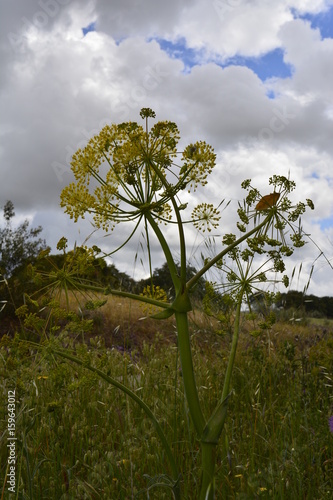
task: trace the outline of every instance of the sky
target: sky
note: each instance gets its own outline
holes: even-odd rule
[[[308,292],[319,296],[332,295],[333,261],[333,0],[209,0],[205,2],[198,0],[112,0],[0,0],[0,54],[1,58],[0,89],[0,208],[10,199],[15,205],[16,225],[27,217],[33,227],[41,225],[46,242],[55,251],[57,242],[63,235],[69,239],[69,246],[94,243],[108,253],[121,242],[121,230],[108,235],[94,229],[89,218],[74,224],[59,206],[60,193],[73,179],[70,168],[71,156],[106,124],[131,120],[141,122],[139,112],[142,107],[150,107],[156,112],[157,120],[171,120],[178,124],[184,144],[204,140],[213,146],[217,155],[217,163],[208,185],[196,194],[195,201],[231,201],[223,213],[220,228],[214,232],[216,247],[220,251],[222,235],[235,229],[235,211],[244,194],[239,184],[247,178],[266,195],[271,191],[267,181],[273,174],[289,176],[296,182],[295,200],[312,198],[316,209],[302,218],[303,228],[316,244],[310,242],[290,259],[288,271],[301,264],[303,268],[291,288],[301,290],[307,280],[312,264],[316,262]],[[111,259],[117,268],[136,278],[147,275],[146,255],[140,253],[135,265],[134,260],[141,247],[140,240],[134,240]],[[203,238],[193,230],[188,230],[188,256],[196,266]],[[162,265],[164,261],[161,250],[153,243],[153,268]],[[172,230],[165,230],[175,256],[178,252],[177,239]]]

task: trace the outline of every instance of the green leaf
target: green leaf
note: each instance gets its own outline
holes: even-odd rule
[[[166,319],[170,317],[174,314],[174,310],[172,308],[168,308],[161,311],[160,312],[150,316],[151,318],[156,319]]]

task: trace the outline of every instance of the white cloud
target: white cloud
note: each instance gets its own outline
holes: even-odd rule
[[[303,12],[319,12],[333,2],[293,1],[282,0],[269,5],[266,1],[225,0],[226,14],[221,17],[216,9],[223,2],[122,2],[94,2],[70,2],[50,0],[55,9],[43,26],[37,26],[38,13],[42,8],[40,2],[20,2],[3,4],[2,31],[0,46],[3,62],[0,99],[2,121],[0,129],[2,144],[0,152],[1,163],[0,206],[11,198],[19,215],[34,214],[34,223],[44,226],[46,239],[53,246],[64,233],[81,244],[92,229],[88,221],[74,227],[58,206],[61,189],[72,179],[69,168],[70,156],[108,121],[139,120],[140,107],[151,107],[156,111],[158,119],[168,119],[178,123],[184,142],[203,139],[212,144],[218,155],[218,164],[212,176],[212,184],[196,194],[196,199],[230,199],[234,208],[242,197],[241,180],[249,177],[265,192],[270,189],[267,182],[271,174],[291,175],[297,182],[297,197],[314,199],[316,211],[304,219],[311,233],[332,255],[332,229],[320,230],[320,220],[332,217],[333,204],[331,200],[333,153],[331,136],[333,75],[332,71],[333,39],[325,39],[304,20],[292,18],[291,7]],[[235,55],[259,55],[280,46],[284,51],[286,61],[294,68],[291,78],[275,78],[262,82],[256,74],[246,67],[230,66],[223,69],[213,62],[195,67],[187,74],[181,61],[169,58],[156,41],[148,41],[154,36],[174,40],[184,37],[188,46],[201,49],[200,57],[222,59]],[[137,241],[114,260],[121,270],[129,270],[129,263],[137,251]],[[119,230],[109,238],[103,238],[101,233],[94,234],[92,241],[106,249],[121,242]],[[313,290],[319,295],[332,293],[319,272]],[[233,228],[233,210],[223,213],[222,231]],[[98,32],[89,32],[84,38],[81,29],[96,20]],[[306,248],[309,266],[316,256],[316,249]],[[198,240],[194,232],[188,237],[192,248]],[[156,246],[156,264],[161,264],[163,259]],[[170,236],[174,251],[178,251],[174,234]],[[11,33],[16,35],[17,45],[7,36]],[[275,100],[267,97],[268,91],[275,91]]]
[[[333,76],[333,69],[331,64],[333,53],[333,39],[326,39],[322,40],[318,29],[311,29],[310,24],[301,20],[293,20],[282,28],[280,32],[281,41],[286,48],[285,61],[294,67],[294,75],[291,83],[293,89],[301,97],[304,95],[313,100],[318,99],[328,104],[329,100],[332,100],[333,90],[331,83]]]

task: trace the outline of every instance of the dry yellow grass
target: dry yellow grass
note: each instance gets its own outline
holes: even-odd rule
[[[126,298],[109,295],[98,294],[76,297],[72,292],[69,296],[69,303],[70,309],[87,319],[93,319],[93,330],[89,336],[99,335],[103,337],[105,342],[106,347],[116,345],[125,349],[139,349],[144,341],[148,342],[153,340],[157,334],[168,342],[174,342],[176,338],[173,318],[161,321],[152,319],[148,316],[143,304],[141,304],[137,301]],[[94,310],[85,309],[85,303],[90,300],[107,300],[104,305]],[[66,303],[64,297],[61,298],[61,306],[65,307]]]
[[[158,335],[160,343],[176,343],[176,331],[174,317],[164,320],[156,320],[149,317],[145,309],[145,305],[131,299],[109,295],[91,294],[77,299],[72,292],[69,297],[71,309],[89,319],[93,319],[94,326],[92,332],[85,338],[98,335],[103,337],[106,347],[116,346],[124,350],[141,349],[143,342],[153,342]],[[296,355],[302,355],[332,332],[332,325],[328,323],[324,325],[310,322],[304,325],[290,322],[278,322],[258,338],[252,337],[250,333],[257,328],[257,324],[252,321],[246,320],[244,316],[241,326],[239,352],[261,343],[267,344],[268,353],[272,354],[280,349],[288,342],[295,346]],[[204,348],[213,345],[217,348],[228,349],[230,336],[216,319],[209,317],[199,308],[195,308],[189,315],[189,319],[193,342],[199,347]],[[103,306],[95,310],[91,311],[84,308],[85,303],[89,300],[107,300]],[[66,305],[63,297],[62,306]],[[222,335],[217,333],[222,331]]]

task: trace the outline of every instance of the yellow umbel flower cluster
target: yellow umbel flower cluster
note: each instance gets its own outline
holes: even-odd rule
[[[184,163],[181,172],[188,187],[189,193],[192,188],[194,192],[200,183],[203,187],[207,182],[207,178],[215,166],[216,156],[212,147],[203,141],[200,141],[195,144],[191,144],[183,151],[183,159]]]
[[[220,217],[219,212],[212,204],[202,203],[195,207],[192,213],[192,217],[193,225],[199,230],[204,233],[206,230],[210,232],[212,228],[217,228],[219,223]]]
[[[195,191],[198,185],[204,185],[215,164],[216,156],[211,146],[202,141],[187,146],[181,155],[181,165],[176,163],[177,147],[180,137],[177,125],[169,121],[159,121],[148,131],[148,117],[154,118],[155,113],[146,108],[142,117],[146,119],[146,130],[135,122],[128,122],[120,124],[106,125],[99,134],[90,139],[85,148],[79,150],[73,155],[71,166],[75,181],[68,185],[61,193],[61,205],[74,221],[88,213],[92,215],[96,226],[107,231],[113,230],[116,224],[122,221],[135,221],[150,214],[158,222],[171,220],[172,216],[171,206],[175,207],[175,198],[181,190]]]
[[[156,287],[154,284],[151,286],[149,285],[145,286],[142,293],[140,293],[141,296],[150,298],[164,302],[168,302],[168,297],[166,291],[158,285]],[[144,313],[150,315],[159,310],[159,309],[149,304],[146,304],[142,303]]]

